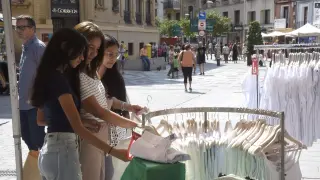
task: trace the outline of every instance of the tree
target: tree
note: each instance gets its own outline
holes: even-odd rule
[[[179,22],[175,20],[169,20],[166,19],[162,20],[156,20],[156,24],[159,30],[161,35],[165,35],[171,37],[173,37],[174,36],[173,31],[175,26],[180,24],[179,23]]]
[[[208,11],[207,14],[207,19],[214,19],[215,21],[214,28],[213,32],[209,32],[211,33],[213,37],[217,37],[222,35],[223,34],[228,33],[230,30],[230,25],[231,21],[230,18],[225,17],[221,15],[214,11]]]
[[[247,51],[248,51],[247,65],[251,65],[252,64],[251,55],[255,54],[254,45],[262,45],[263,43],[263,41],[261,33],[261,27],[259,22],[258,21],[254,21],[250,23],[248,37]]]
[[[179,24],[184,34],[184,36],[189,37],[194,37],[195,35],[195,33],[193,32],[191,32],[190,27],[190,20],[186,18],[187,19],[180,20]]]

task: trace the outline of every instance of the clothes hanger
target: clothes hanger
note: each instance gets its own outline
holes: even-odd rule
[[[258,141],[252,146],[251,151],[252,154],[256,154],[262,152],[262,149],[267,146],[270,141],[272,141],[273,138],[276,137],[277,132],[280,128],[280,126],[279,125],[275,126],[267,126],[266,131],[267,132],[263,134],[259,140],[261,141]]]

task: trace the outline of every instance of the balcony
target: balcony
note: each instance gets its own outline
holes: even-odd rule
[[[152,14],[148,13],[146,15],[146,24],[148,25],[152,25],[151,22],[151,15]]]
[[[136,12],[136,23],[140,25],[142,24],[142,13],[138,12]]]
[[[229,0],[222,0],[222,5],[228,5],[229,4]]]
[[[166,0],[162,3],[164,4],[164,9],[166,10],[171,9],[176,10],[180,10],[180,0]]]
[[[132,23],[131,20],[131,15],[130,17],[131,12],[129,11],[124,11],[124,20],[126,24],[131,24]]]

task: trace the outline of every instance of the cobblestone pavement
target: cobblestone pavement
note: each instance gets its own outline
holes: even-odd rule
[[[177,79],[171,79],[166,76],[166,71],[139,72],[129,71],[125,72],[124,76],[126,81],[127,89],[131,103],[148,106],[151,110],[155,110],[178,107],[188,107],[217,106],[238,107],[243,106],[244,98],[242,94],[241,82],[245,74],[249,70],[243,62],[236,63],[222,64],[219,68],[211,61],[206,66],[206,72],[205,76],[200,76],[198,71],[193,78],[193,93],[188,93],[184,92],[182,75]],[[13,145],[11,117],[9,97],[0,96],[0,147],[3,151],[0,151],[0,180],[10,180],[16,178],[12,176],[1,176],[2,172],[15,169],[14,156],[14,149]],[[300,158],[301,169],[304,177],[320,179],[320,142],[316,142],[309,150],[303,152]],[[23,159],[25,159],[27,151],[26,147],[22,141]],[[263,79],[264,69],[261,69],[261,79]],[[148,103],[147,98],[149,95],[152,99]]]

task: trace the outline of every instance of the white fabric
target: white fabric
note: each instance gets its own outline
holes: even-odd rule
[[[320,134],[317,129],[320,124],[320,116],[319,112],[320,104],[320,75],[319,70],[320,68],[319,53],[313,52],[315,53],[290,53],[288,58],[285,62],[284,54],[276,54],[276,62],[267,70],[262,89],[260,99],[260,109],[265,109],[275,111],[285,111],[285,128],[289,134],[307,146],[311,146],[316,140],[320,138]],[[251,74],[248,73],[243,83],[244,94],[246,101],[245,106],[251,108],[255,108],[256,103],[256,86],[255,81]],[[268,118],[267,122],[272,125],[276,125],[280,123],[279,119],[272,118]]]
[[[181,152],[170,147],[173,140],[175,140],[175,139],[174,135],[171,135],[165,138],[155,135],[147,131],[145,131],[141,137],[131,145],[130,153],[135,157],[137,157],[148,160],[156,162],[165,163],[175,163],[179,161],[183,161],[190,160],[190,156],[187,154]]]
[[[314,26],[309,23],[306,24],[298,29],[295,30],[291,32],[287,33],[286,32],[286,36],[300,36],[298,37],[307,36],[319,36],[320,34],[320,29]]]

